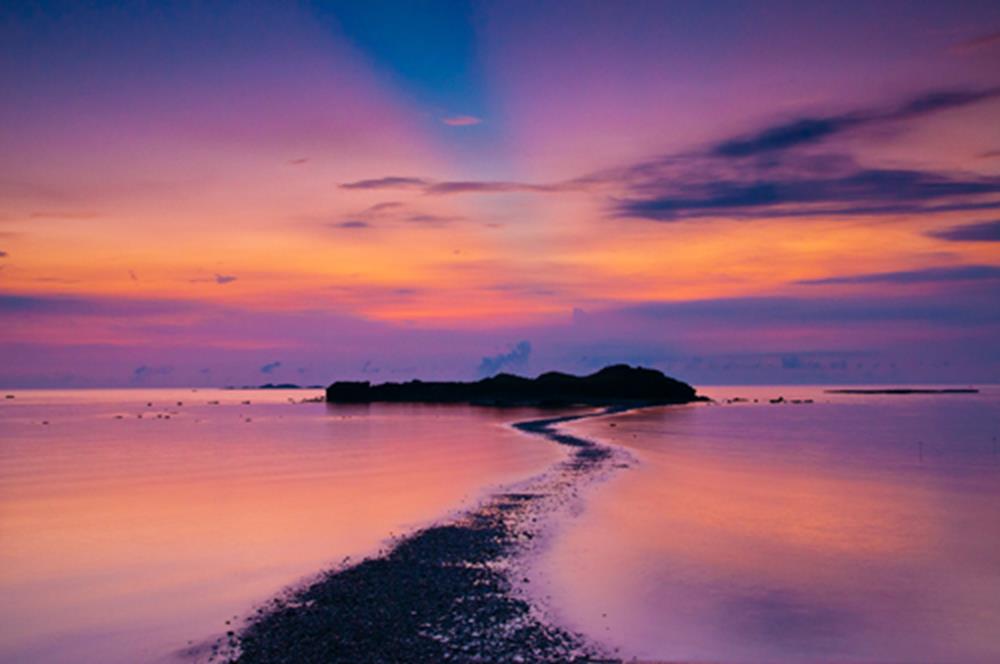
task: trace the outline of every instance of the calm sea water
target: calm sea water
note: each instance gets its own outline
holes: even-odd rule
[[[576,423],[567,428],[627,447],[642,463],[591,491],[584,514],[568,522],[537,566],[533,587],[546,596],[556,616],[631,657],[684,662],[1000,662],[1000,387],[984,388],[980,395],[900,396],[829,395],[817,388],[706,388],[715,398],[749,397],[752,403],[661,408]],[[768,398],[813,398],[817,403],[771,405]]]
[[[294,582],[344,558],[375,552],[388,536],[423,524],[475,499],[487,486],[513,481],[543,469],[563,455],[558,448],[506,428],[503,423],[536,415],[530,411],[504,411],[458,406],[330,406],[287,402],[319,394],[308,391],[83,390],[79,391],[16,391],[14,399],[0,399],[0,654],[1,662],[99,662],[103,664],[176,661],[178,651],[228,629],[225,623]]]

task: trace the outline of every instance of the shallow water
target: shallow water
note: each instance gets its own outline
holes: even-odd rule
[[[537,412],[448,406],[290,404],[287,400],[316,396],[320,391],[129,390],[17,391],[13,400],[0,400],[0,597],[0,662],[134,662],[178,660],[178,651],[229,630],[226,620],[245,613],[283,588],[347,557],[374,553],[390,534],[412,529],[475,500],[489,486],[516,480],[545,468],[564,455],[558,447],[508,429],[504,423],[535,416]]]
[[[536,567],[532,584],[562,620],[631,657],[671,661],[756,662],[998,662],[1000,651],[1000,387],[984,388],[980,395],[857,396],[825,394],[820,388],[706,388],[713,398],[749,397],[752,403],[658,408],[570,424],[568,431],[626,446],[641,462],[590,493],[584,513],[567,523]],[[769,404],[768,398],[814,398],[814,404]]]

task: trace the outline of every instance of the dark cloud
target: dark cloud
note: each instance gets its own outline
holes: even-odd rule
[[[0,251],[0,258],[4,258],[9,256],[8,252],[1,250]]]
[[[482,358],[477,370],[480,375],[490,376],[495,374],[506,368],[511,368],[522,367],[527,363],[532,351],[532,347],[529,341],[523,340],[519,342],[508,352]]]
[[[996,220],[986,221],[968,224],[931,232],[927,235],[940,239],[958,242],[1000,242],[1000,219]]]
[[[902,284],[966,281],[1000,280],[1000,267],[985,265],[971,265],[967,266],[927,268],[919,270],[888,272],[833,277],[795,282],[804,285],[889,283]]]
[[[698,151],[669,155],[560,182],[542,184],[505,181],[437,181],[429,178],[391,177],[345,184],[343,188],[417,188],[427,195],[522,193],[549,193],[608,190],[616,194],[610,209],[615,216],[671,221],[689,218],[721,216],[741,218],[813,216],[912,214],[999,209],[1000,178],[910,169],[866,167],[848,156],[832,152],[820,154],[804,149],[831,141],[837,136],[867,127],[886,126],[991,100],[1000,96],[1000,87],[931,91],[882,108],[862,108],[839,113],[800,116],[748,134],[725,139]]]
[[[159,376],[166,376],[173,373],[173,366],[153,366],[143,365],[133,369],[131,380],[134,383],[140,383]]]
[[[406,189],[421,188],[427,186],[431,182],[421,178],[396,176],[382,177],[384,178],[362,180],[339,184],[340,188],[347,189]]]
[[[51,295],[27,295],[8,293],[0,293],[0,314],[74,315],[121,317],[125,318],[133,316],[187,314],[202,309],[198,303],[170,300],[150,300],[103,297],[86,297]]]
[[[191,283],[215,283],[219,285],[225,285],[236,281],[238,277],[231,275],[227,275],[216,273],[210,277],[201,277],[188,280]]]
[[[920,214],[1000,208],[1000,178],[909,169],[863,167],[848,155],[802,150],[864,126],[897,123],[998,98],[1000,87],[987,89],[936,91],[922,94],[886,109],[862,109],[824,116],[805,116],[767,127],[752,134],[723,140],[701,152],[668,156],[590,177],[591,181],[617,182],[627,194],[616,201],[612,210],[620,216],[666,221],[701,217],[724,216],[732,218],[902,214]]]
[[[802,358],[797,355],[783,355],[780,360],[782,369],[797,369],[803,366]]]
[[[353,219],[331,224],[332,227],[346,229],[364,229],[372,227],[368,222],[360,220]]]
[[[259,371],[262,373],[269,374],[273,373],[274,371],[282,366],[282,361],[273,361],[275,362],[268,363],[260,367]]]
[[[786,149],[803,144],[817,142],[842,131],[857,126],[863,122],[863,118],[853,115],[825,118],[803,118],[765,129],[755,134],[745,137],[727,140],[712,148],[712,154],[723,157],[743,157],[756,155],[762,153]]]
[[[787,122],[766,128],[748,136],[725,140],[714,147],[710,153],[722,157],[747,157],[819,142],[840,133],[870,125],[907,120],[948,109],[959,108],[993,98],[1000,94],[1000,88],[989,88],[982,90],[959,90],[935,91],[918,96],[888,110],[858,110],[836,115],[797,118]]]
[[[623,216],[669,221],[693,217],[718,216],[785,216],[878,214],[925,211],[924,204],[960,198],[979,197],[1000,193],[1000,178],[957,178],[926,171],[895,169],[863,169],[851,166],[845,170],[843,157],[830,156],[831,172],[826,176],[816,176],[808,172],[796,176],[787,169],[772,168],[741,179],[678,179],[662,181],[660,195],[618,202],[617,211]],[[958,203],[960,209],[988,209],[1000,206],[1000,202],[989,200]],[[642,186],[647,191],[654,186],[647,183]]]
[[[293,159],[288,161],[289,165],[302,165],[308,162],[310,159],[302,157],[304,158],[299,158]]]

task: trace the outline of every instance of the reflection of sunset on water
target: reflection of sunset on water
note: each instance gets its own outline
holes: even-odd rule
[[[729,662],[800,660],[990,662],[998,653],[994,635],[1000,624],[1000,587],[994,573],[1000,541],[995,512],[1000,465],[989,443],[993,425],[986,414],[996,407],[996,387],[981,396],[861,397],[827,395],[815,388],[708,388],[716,398],[753,397],[764,403],[664,408],[568,425],[569,430],[624,445],[639,457],[639,465],[588,494],[586,512],[567,525],[543,559],[536,578],[558,613],[573,625],[623,648],[624,653],[668,661],[702,658]],[[819,403],[770,405],[766,401],[782,393],[815,399]]]
[[[501,411],[463,407],[376,406],[327,408],[324,404],[287,404],[287,397],[312,396],[315,392],[187,390],[24,392],[0,409],[3,451],[0,455],[0,584],[5,598],[0,658],[22,657],[40,661],[68,661],[77,642],[96,662],[130,662],[155,656],[222,629],[235,612],[244,615],[286,585],[340,563],[343,557],[373,554],[392,533],[401,534],[476,499],[486,486],[521,478],[562,457],[558,449],[531,441],[501,425],[527,411]]]

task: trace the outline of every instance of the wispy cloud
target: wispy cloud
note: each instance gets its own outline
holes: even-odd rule
[[[942,230],[934,231],[927,234],[933,237],[950,241],[961,242],[1000,242],[1000,219],[962,225]]]
[[[158,376],[167,376],[173,373],[173,366],[156,366],[142,365],[133,369],[131,380],[134,383],[141,383]]]
[[[451,181],[420,177],[391,176],[342,184],[347,189],[416,189],[427,195],[592,192],[612,193],[611,215],[662,221],[719,216],[750,218],[779,216],[913,214],[1000,209],[1000,178],[961,173],[948,173],[916,169],[870,167],[861,164],[848,155],[830,149],[828,144],[838,137],[867,127],[887,126],[1000,98],[1000,87],[930,91],[881,108],[862,108],[839,113],[802,115],[744,135],[725,138],[696,151],[668,155],[567,180],[548,183],[475,180]],[[815,148],[820,145],[828,151],[817,153]]]
[[[428,195],[445,195],[469,193],[478,193],[482,194],[527,192],[544,193],[580,188],[576,181],[550,184],[538,184],[508,181],[438,181],[427,178],[396,176],[388,176],[383,178],[363,180],[341,184],[340,188],[375,190],[388,189],[419,190]]]
[[[967,281],[1000,280],[1000,267],[985,265],[971,265],[967,266],[943,267],[928,268],[917,270],[886,272],[856,275],[840,276],[809,280],[795,282],[802,285],[861,284],[881,283],[904,284]]]
[[[892,108],[857,110],[845,113],[822,116],[804,116],[766,128],[750,135],[726,140],[715,146],[711,153],[724,157],[746,157],[788,149],[798,146],[820,142],[835,135],[867,126],[908,120],[942,111],[966,106],[997,97],[1000,93],[1000,87],[978,90],[959,90],[933,91],[910,99]]]
[[[8,252],[1,250],[0,251],[0,258],[4,258],[9,256]]]
[[[495,374],[505,368],[512,367],[523,367],[527,362],[530,357],[532,350],[531,342],[523,340],[514,345],[507,353],[501,353],[491,356],[483,357],[477,369],[479,374],[490,376]]]
[[[415,214],[405,217],[406,221],[427,225],[443,225],[463,220],[461,216],[455,216],[428,214]]]
[[[260,367],[260,373],[270,374],[282,366],[282,361],[275,361],[266,364]]]
[[[831,150],[827,144],[835,137],[868,126],[896,123],[992,100],[1000,97],[1000,88],[928,92],[884,109],[862,109],[838,114],[803,116],[765,128],[751,134],[722,140],[702,151],[663,157],[590,177],[594,180],[617,181],[626,193],[616,199],[612,209],[616,215],[662,221],[721,216],[738,218],[937,213],[947,211],[994,209],[1000,207],[1000,178],[914,169],[865,167],[849,156]],[[826,152],[815,151],[821,143]]]
[[[191,283],[215,283],[219,285],[226,285],[235,281],[239,278],[233,275],[227,275],[216,273],[210,277],[201,277],[188,280]]]
[[[865,168],[837,156],[830,156],[825,174],[821,175],[808,170],[788,168],[792,162],[755,169],[748,174],[733,172],[728,177],[705,178],[696,173],[680,174],[674,178],[638,184],[633,189],[638,192],[655,192],[655,195],[626,199],[618,202],[616,211],[623,216],[669,221],[695,217],[718,216],[752,217],[759,216],[862,215],[931,212],[957,210],[992,209],[1000,206],[1000,201],[981,198],[1000,193],[1000,178],[954,177],[939,173],[916,170]],[[961,200],[936,207],[925,206],[957,199]]]
[[[340,222],[333,223],[329,225],[334,228],[347,229],[366,229],[372,227],[368,222],[360,220],[353,219]]]
[[[453,116],[442,118],[441,122],[446,125],[456,127],[474,126],[482,123],[483,119],[470,115],[459,115],[457,116]]]
[[[399,176],[387,176],[387,177],[372,179],[367,179],[351,182],[343,183],[339,185],[341,189],[362,190],[393,189],[413,189],[426,187],[430,182],[422,178]]]
[[[403,203],[395,201],[385,201],[372,205],[361,213],[364,215],[376,215],[384,213],[391,210],[395,210],[404,207]]]

